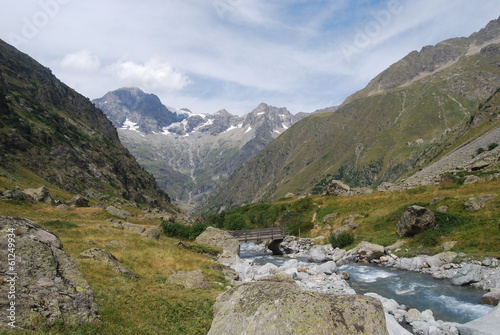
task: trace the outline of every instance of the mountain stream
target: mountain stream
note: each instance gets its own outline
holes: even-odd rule
[[[392,268],[375,265],[355,263],[341,266],[338,270],[347,272],[350,276],[349,285],[359,294],[374,292],[386,298],[394,299],[401,305],[405,305],[409,308],[415,308],[421,312],[428,309],[432,310],[435,319],[451,322],[465,323],[486,315],[494,307],[480,304],[481,298],[485,291],[476,288],[465,286],[452,286],[449,280],[435,279],[431,275],[408,271],[403,271]],[[252,247],[250,243],[242,243],[241,248],[241,258],[251,260],[255,264],[262,264],[271,263],[280,266],[290,259],[282,256],[275,256],[264,251]],[[310,262],[306,259],[297,259],[303,262]]]

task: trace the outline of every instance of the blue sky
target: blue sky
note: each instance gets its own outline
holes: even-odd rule
[[[500,16],[500,0],[394,0],[380,1],[358,0],[184,0],[0,0],[0,38],[15,46],[52,70],[59,79],[91,99],[100,97],[109,91],[126,86],[137,86],[149,93],[157,94],[166,105],[178,108],[188,108],[197,113],[213,113],[224,108],[234,114],[248,113],[261,102],[280,107],[287,107],[292,113],[313,111],[317,109],[340,104],[347,96],[364,87],[373,77],[410,52],[452,37],[468,36]]]

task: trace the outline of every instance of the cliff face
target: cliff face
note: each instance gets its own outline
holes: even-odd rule
[[[129,152],[121,144],[116,130],[106,116],[87,99],[76,92],[57,79],[48,68],[44,67],[28,56],[0,40],[0,167],[9,171],[24,168],[62,189],[75,193],[81,193],[94,198],[122,197],[139,203],[172,208],[169,197],[159,189],[153,177],[141,168]]]

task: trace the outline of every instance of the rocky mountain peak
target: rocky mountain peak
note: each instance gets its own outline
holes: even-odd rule
[[[106,114],[116,128],[122,128],[139,131],[145,133],[161,132],[163,128],[175,122],[182,120],[182,116],[180,116],[163,105],[158,97],[153,94],[148,94],[137,88],[122,88],[108,93],[101,98],[93,101],[96,106],[101,109],[106,111]]]

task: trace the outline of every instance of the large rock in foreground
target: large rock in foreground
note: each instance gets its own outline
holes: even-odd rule
[[[0,276],[4,282],[0,287],[0,308],[3,314],[10,308],[7,318],[1,317],[0,322],[0,328],[9,328],[13,325],[22,328],[30,328],[49,327],[61,322],[68,325],[80,325],[84,323],[100,320],[92,291],[74,262],[67,253],[62,250],[62,244],[58,237],[29,220],[21,218],[0,216],[0,252],[3,260],[0,264]],[[7,260],[11,261],[10,265]]]
[[[410,237],[434,227],[436,225],[436,221],[435,214],[431,211],[423,207],[414,205],[407,208],[401,217],[397,225],[397,231],[400,236]]]
[[[370,297],[355,295],[335,295],[306,292],[302,291],[292,279],[284,275],[280,275],[262,279],[256,282],[244,284],[230,290],[220,295],[214,306],[214,319],[207,335],[239,335],[243,334],[252,335],[299,334],[330,335],[341,334],[360,335],[387,334],[384,312],[382,305],[378,300]]]

